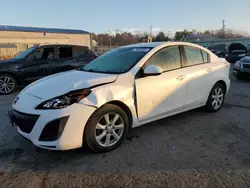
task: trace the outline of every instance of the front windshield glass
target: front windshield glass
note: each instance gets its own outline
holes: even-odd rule
[[[151,48],[139,47],[122,47],[124,48],[119,48],[111,51],[101,56],[93,61],[82,68],[82,70],[91,72],[108,73],[112,73],[117,74],[126,72],[132,68],[143,56],[149,52]]]
[[[33,51],[37,48],[36,47],[33,47],[29,48],[26,50],[17,54],[14,58],[15,59],[22,59],[26,57],[28,55]]]

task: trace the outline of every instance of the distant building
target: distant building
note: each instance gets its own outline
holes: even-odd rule
[[[246,46],[250,51],[250,37],[237,38],[221,39],[217,37],[209,36],[198,34],[193,34],[191,35],[186,37],[182,40],[184,41],[198,44],[207,48],[220,49],[225,48],[223,49],[227,49],[229,45],[230,45],[233,43],[241,43],[241,44]]]
[[[190,42],[200,42],[211,41],[220,39],[218,37],[208,36],[200,34],[192,34],[188,36],[183,39],[183,41]]]
[[[89,32],[81,30],[63,29],[48,28],[30,27],[16,26],[12,26],[0,25],[0,55],[6,52],[3,51],[8,51],[10,54],[10,56],[26,49],[31,46],[35,45],[44,44],[70,44],[86,46],[92,49],[92,44],[91,35]]]
[[[97,47],[98,45],[97,41],[93,39],[92,42],[92,47]]]

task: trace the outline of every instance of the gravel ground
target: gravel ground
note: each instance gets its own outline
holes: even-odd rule
[[[14,187],[23,187],[27,188],[42,187],[56,188],[73,187],[75,188],[80,187],[120,188],[128,188],[132,187],[141,188],[178,188],[199,188],[203,187],[208,188],[244,188],[250,187],[250,171],[246,169],[240,169],[242,170],[198,171],[194,170],[190,171],[166,172],[136,172],[126,173],[122,172],[88,173],[76,173],[72,172],[58,173],[53,172],[49,173],[42,172],[30,173],[4,173],[0,174],[0,185],[5,188]]]
[[[126,141],[117,149],[108,153],[102,154],[96,154],[82,149],[63,152],[48,151],[36,148],[29,142],[25,140],[17,134],[15,129],[10,126],[6,115],[11,102],[16,95],[6,96],[0,96],[0,167],[3,173],[0,176],[0,184],[4,187],[22,185],[29,187],[36,185],[43,187],[80,187],[84,186],[89,187],[202,187],[249,187],[250,170],[250,152],[249,148],[250,138],[250,81],[238,81],[232,78],[232,85],[224,106],[218,113],[207,113],[199,109],[188,112],[145,125],[132,130]],[[108,183],[103,184],[104,180]]]

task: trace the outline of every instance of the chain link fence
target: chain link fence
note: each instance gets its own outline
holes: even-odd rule
[[[99,55],[101,55],[109,51],[118,47],[120,46],[114,45],[110,46],[99,46],[93,47],[93,51],[94,51]]]

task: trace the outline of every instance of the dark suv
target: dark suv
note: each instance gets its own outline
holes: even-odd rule
[[[81,67],[87,64],[93,60],[98,56],[87,47],[83,46],[65,45],[44,45],[42,46],[35,46],[27,49],[27,50],[17,54],[14,58],[7,60],[0,61],[0,94],[8,94],[13,92],[18,86],[22,87],[27,85],[34,81],[49,75]]]

